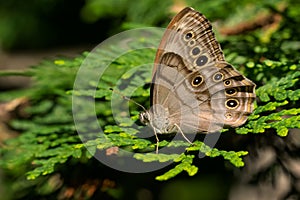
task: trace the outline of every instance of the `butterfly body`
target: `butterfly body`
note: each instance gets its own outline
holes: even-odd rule
[[[151,88],[151,106],[150,110],[140,113],[140,119],[143,123],[152,127],[156,133],[169,133],[179,131],[186,133],[206,133],[215,132],[226,126],[236,127],[242,125],[253,110],[253,103],[255,99],[255,84],[237,71],[233,66],[226,62],[223,53],[219,44],[216,40],[210,22],[200,13],[190,8],[185,8],[172,19],[165,32],[160,44],[156,55]]]

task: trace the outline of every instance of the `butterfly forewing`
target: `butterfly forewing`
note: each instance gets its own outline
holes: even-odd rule
[[[196,11],[189,7],[184,9],[173,18],[168,26],[166,31],[162,39],[157,52],[155,60],[155,64],[159,63],[161,58],[162,54],[166,52],[172,52],[176,53],[184,58],[190,63],[196,63],[197,59],[201,56],[205,55],[210,56],[206,58],[216,61],[225,61],[224,56],[219,44],[216,40],[212,28],[211,23],[206,19],[204,15]]]

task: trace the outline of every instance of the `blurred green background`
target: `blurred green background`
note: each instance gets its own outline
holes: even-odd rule
[[[220,20],[223,22],[230,19],[231,23],[227,25],[248,20],[269,11],[267,8],[276,9],[281,6],[297,6],[298,4],[294,5],[297,1],[293,2],[276,0],[257,1],[253,0],[229,1],[228,0],[210,1],[192,0],[188,1],[174,0],[167,0],[163,1],[155,0],[136,1],[124,0],[113,0],[109,1],[95,0],[66,0],[62,1],[56,0],[49,0],[37,1],[29,0],[25,2],[13,0],[7,1],[0,0],[0,45],[3,50],[10,50],[40,48],[87,43],[97,44],[111,35],[126,29],[138,27],[157,26],[165,27],[173,15],[185,6],[191,6],[205,14],[208,19],[213,22]],[[290,9],[296,10],[295,7]]]
[[[140,1],[122,0],[34,0],[21,1],[13,0],[6,1],[0,0],[0,60],[5,54],[6,63],[13,63],[19,56],[29,56],[40,55],[33,63],[41,61],[41,57],[64,55],[64,48],[73,48],[71,56],[77,56],[81,51],[89,50],[105,39],[119,32],[133,28],[154,26],[165,27],[173,16],[185,6],[190,6],[203,13],[212,22],[218,39],[221,43],[225,53],[229,53],[231,59],[237,64],[245,63],[245,59],[237,56],[239,54],[256,63],[266,57],[280,60],[285,52],[284,59],[292,63],[299,63],[300,30],[299,26],[300,18],[300,3],[296,0],[266,0],[262,1],[250,0],[147,0]],[[0,199],[6,200],[15,199],[139,199],[147,200],[156,199],[166,200],[171,199],[235,200],[246,199],[262,199],[262,196],[256,196],[259,192],[259,182],[252,181],[244,187],[239,185],[239,177],[241,170],[228,165],[223,160],[204,158],[197,163],[201,168],[196,176],[192,177],[182,174],[174,179],[164,182],[155,181],[155,176],[160,175],[162,171],[146,174],[127,174],[112,170],[100,165],[98,161],[92,160],[85,164],[80,164],[70,161],[67,166],[57,168],[56,173],[37,180],[28,181],[23,177],[14,177],[7,170],[0,171]],[[299,188],[293,188],[288,181],[281,183],[281,188],[289,187],[290,195],[280,196],[280,199],[299,199]],[[9,82],[0,81],[2,92],[6,92],[10,88],[22,87],[30,80],[13,79],[12,83],[15,87],[8,87]],[[270,77],[281,72],[267,71],[255,79],[261,85]],[[274,44],[280,44],[281,49],[271,49]],[[259,176],[265,176],[263,169],[261,173],[255,173]],[[19,65],[25,65],[21,58]],[[100,177],[97,182],[93,177]],[[17,57],[6,57],[11,54]],[[1,145],[6,145],[1,139]],[[269,199],[266,193],[265,200]],[[249,140],[249,144],[254,141]],[[62,178],[60,174],[65,174]],[[18,194],[13,193],[18,190]],[[226,141],[226,137],[222,139]]]

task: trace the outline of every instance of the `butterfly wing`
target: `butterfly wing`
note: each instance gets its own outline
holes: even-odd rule
[[[213,132],[221,129],[224,125],[235,126],[239,126],[245,122],[248,116],[253,110],[253,102],[255,99],[255,84],[242,75],[232,66],[225,62],[224,56],[219,44],[216,40],[210,22],[200,13],[190,8],[186,8],[174,17],[168,26],[157,51],[153,73],[153,84],[151,90],[151,104],[162,106],[158,109],[151,110],[155,120],[162,112],[160,108],[164,108],[164,118],[167,118],[167,125],[161,125],[157,129],[175,124],[179,125],[183,132]]]
[[[189,7],[187,7],[177,14],[171,21],[167,27],[160,44],[157,53],[156,52],[155,65],[153,70],[155,73],[158,62],[159,63],[162,56],[165,52],[173,52],[183,57],[188,62],[196,64],[201,62],[201,57],[198,61],[194,58],[199,58],[198,54],[203,56],[208,55],[210,60],[219,61],[225,61],[224,56],[219,44],[216,40],[212,28],[211,23],[206,19],[204,15],[200,13]]]

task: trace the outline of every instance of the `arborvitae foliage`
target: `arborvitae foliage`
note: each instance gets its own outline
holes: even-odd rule
[[[185,152],[178,154],[156,153],[146,153],[155,150],[156,141],[151,138],[139,138],[139,130],[131,127],[133,121],[125,121],[118,125],[115,125],[110,107],[112,93],[109,88],[114,87],[119,79],[130,79],[130,84],[121,90],[126,95],[128,91],[139,86],[131,97],[138,102],[146,107],[149,105],[149,86],[144,86],[145,82],[150,82],[152,68],[146,68],[136,77],[124,73],[130,69],[141,64],[153,62],[156,49],[138,50],[121,56],[110,65],[109,70],[101,78],[101,84],[93,82],[86,88],[82,90],[73,90],[74,79],[77,71],[89,52],[85,53],[81,56],[74,59],[63,58],[49,61],[45,61],[23,73],[15,72],[0,72],[1,76],[16,75],[24,75],[33,77],[34,85],[30,88],[24,91],[0,93],[1,99],[8,101],[16,97],[26,96],[29,100],[30,105],[26,110],[27,116],[22,119],[16,119],[10,122],[9,126],[20,133],[18,137],[6,141],[1,146],[0,150],[1,156],[0,165],[8,175],[16,179],[12,187],[14,191],[22,191],[16,194],[15,198],[49,195],[53,194],[58,195],[64,189],[63,184],[57,175],[69,168],[84,167],[91,169],[90,164],[94,162],[93,155],[99,152],[105,152],[112,147],[117,147],[133,153],[133,158],[145,162],[174,162],[172,168],[157,176],[157,180],[164,181],[174,177],[184,171],[190,176],[194,176],[201,167],[194,164],[197,160],[199,152],[211,158],[220,157],[236,167],[244,167],[243,158],[249,153],[245,150],[237,151],[231,150],[230,146],[225,150],[212,148],[200,141],[194,141],[194,146],[182,140],[174,140],[170,142],[162,137],[159,143],[159,147],[172,148],[185,148]],[[277,25],[277,30],[268,35],[267,39],[262,37],[267,30],[260,30],[237,36],[230,37],[220,40],[228,61],[232,63],[244,74],[257,84],[257,99],[254,112],[250,116],[246,124],[239,128],[223,130],[231,134],[246,134],[250,137],[254,134],[276,134],[278,138],[288,136],[290,128],[300,128],[300,109],[299,104],[300,92],[299,35],[293,26],[299,22],[300,16],[292,7],[280,13],[282,19]],[[79,137],[72,118],[72,94],[84,98],[95,98],[96,112],[99,123],[104,129],[98,138],[87,140],[83,143]],[[113,46],[105,52],[102,51],[98,53],[94,63],[90,63],[90,67],[95,69],[100,65],[107,65],[111,52],[118,53],[119,49]],[[131,120],[137,120],[139,108],[130,103]],[[120,197],[120,190],[104,190],[112,196]],[[86,133],[95,134],[95,127],[90,126],[84,127]],[[60,180],[58,184],[47,189],[45,185]],[[135,45],[150,42],[145,38],[141,38]],[[82,114],[82,119],[88,118],[90,113]],[[32,194],[31,188],[36,188]]]

